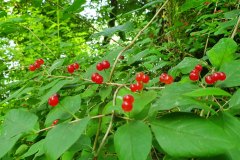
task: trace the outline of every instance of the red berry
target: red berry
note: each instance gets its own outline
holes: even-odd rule
[[[96,80],[96,76],[100,74],[96,73],[93,73],[91,77],[91,79],[94,83]]]
[[[199,74],[200,71],[196,69],[194,69],[189,73],[194,73]]]
[[[53,126],[57,124],[58,124],[59,120],[60,119],[57,119],[53,121],[52,126]]]
[[[148,75],[144,75],[142,78],[142,82],[144,83],[148,83],[150,79]]]
[[[137,82],[136,85],[137,91],[139,91],[143,89],[143,83],[141,82]]]
[[[102,84],[103,80],[103,78],[99,73],[95,78],[95,83],[100,84]]]
[[[141,82],[143,78],[144,74],[145,73],[140,72],[136,74],[136,81]]]
[[[217,71],[215,74],[214,72],[211,76],[212,80],[213,78],[214,83],[219,80],[220,80],[219,77],[219,73]]]
[[[31,71],[35,71],[36,69],[35,65],[31,64],[29,67],[30,72]]]
[[[165,79],[165,84],[171,84],[173,81],[173,77],[171,75],[167,75]]]
[[[125,101],[129,103],[133,103],[134,101],[134,97],[131,95],[126,95],[123,97],[123,101]]]
[[[193,81],[197,81],[199,78],[199,74],[194,72],[191,72],[189,75],[189,79]]]
[[[213,76],[209,75],[205,77],[205,81],[207,84],[211,84],[215,83],[215,82],[212,77]]]
[[[130,88],[132,92],[136,92],[138,90],[136,84],[132,84],[131,83]]]
[[[102,63],[98,63],[96,66],[96,68],[98,71],[102,71],[104,68],[103,64]]]
[[[68,65],[67,69],[70,74],[72,74],[73,73],[75,69],[73,65]]]
[[[159,78],[159,81],[163,83],[165,83],[165,80],[168,75],[166,73],[162,73]]]
[[[199,64],[195,66],[195,69],[199,71],[200,72],[201,72],[203,68],[202,65]]]
[[[110,68],[110,65],[109,61],[105,60],[103,61],[102,62],[103,69],[106,69]]]
[[[219,76],[219,80],[224,81],[226,78],[226,74],[223,72],[218,72]]]
[[[79,69],[79,64],[78,63],[74,63],[73,65],[75,70],[76,68],[76,70]]]
[[[55,95],[51,96],[48,100],[48,104],[53,107],[54,107],[59,103],[59,99],[57,95]]]
[[[42,59],[38,59],[35,61],[41,65],[44,64],[44,60]]]
[[[126,102],[128,101],[123,101],[122,105],[122,109],[126,112],[130,112],[131,111],[133,107],[132,103]]]
[[[41,64],[38,62],[36,60],[34,64],[36,68],[37,69],[41,67]]]

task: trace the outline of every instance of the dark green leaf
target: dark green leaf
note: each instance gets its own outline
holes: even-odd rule
[[[146,160],[147,157],[150,151],[152,142],[152,137],[151,132],[147,125],[142,122],[138,121],[134,121],[136,122],[131,122],[120,127],[119,127],[114,136],[114,143],[115,149],[118,155],[119,159],[124,160]]]
[[[68,123],[60,124],[55,127],[49,131],[45,139],[44,149],[46,154],[49,159],[57,159],[74,144],[78,139],[84,131],[90,119],[91,118],[86,118],[74,123]]]
[[[161,118],[157,121],[152,122],[152,129],[154,133],[159,144],[166,153],[171,156],[176,157],[196,157],[216,155],[224,153],[228,150],[233,147],[233,145],[229,137],[222,128],[215,124],[211,121],[194,115],[189,113],[173,113],[165,116]]]

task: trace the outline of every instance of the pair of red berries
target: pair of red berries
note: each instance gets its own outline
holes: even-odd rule
[[[54,107],[59,103],[59,99],[60,95],[59,94],[55,94],[51,96],[48,100],[48,104],[53,107]]]
[[[68,65],[67,69],[70,74],[71,74],[76,70],[80,68],[78,67],[80,67],[78,63],[75,63]]]
[[[198,65],[196,65],[194,69],[190,72],[189,77],[190,80],[195,81],[199,80],[199,77],[201,72],[203,68],[199,63]]]
[[[159,78],[159,81],[166,84],[170,84],[173,83],[173,77],[172,76],[167,74],[168,73],[162,73]]]
[[[100,74],[96,73],[93,73],[91,77],[91,80],[96,83],[98,84],[102,84],[103,82],[103,78]]]
[[[216,72],[212,74],[205,77],[205,82],[208,84],[213,84],[218,81],[218,80],[223,81],[226,79],[226,74],[223,72]]]
[[[123,101],[122,106],[123,111],[128,112],[130,112],[133,108],[134,97],[131,95],[126,95],[123,97]]]
[[[44,63],[44,60],[42,59],[37,59],[33,65],[32,63],[29,67],[30,72],[31,71],[35,71],[37,69],[41,67],[41,65],[45,64]]]
[[[54,126],[58,124],[59,120],[60,119],[55,119],[57,120],[54,120],[51,126]]]
[[[137,82],[136,84],[132,84],[131,83],[130,88],[132,92],[141,91],[143,88],[143,83],[148,83],[150,79],[148,75],[146,75],[142,72],[140,72],[136,74],[136,78],[135,78]]]
[[[96,67],[97,70],[100,71],[110,68],[110,65],[109,61],[105,60],[103,60],[103,61],[97,64]]]

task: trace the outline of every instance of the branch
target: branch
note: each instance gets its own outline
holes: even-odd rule
[[[238,18],[237,24],[236,24],[232,34],[231,37],[233,39],[237,32],[240,22],[240,15]]]
[[[158,15],[163,9],[168,2],[170,0],[166,0],[166,1],[156,13],[153,17],[142,30],[141,29],[129,45],[124,48],[124,49],[120,51],[117,57],[114,62],[113,66],[110,73],[109,81],[111,81],[113,74],[114,71],[119,58],[122,54],[123,53],[132,47],[137,40],[140,36],[150,25]]]

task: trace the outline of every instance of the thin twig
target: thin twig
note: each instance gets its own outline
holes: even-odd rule
[[[129,45],[124,48],[124,49],[120,51],[116,59],[115,60],[111,70],[109,78],[109,82],[111,81],[113,74],[114,71],[117,63],[119,59],[119,58],[122,54],[123,53],[132,47],[137,40],[140,36],[150,25],[155,19],[158,15],[163,9],[168,2],[170,0],[166,0],[166,1],[156,13],[153,17],[146,25],[143,29],[141,29]]]
[[[238,16],[238,20],[236,24],[232,34],[231,37],[233,40],[235,35],[236,35],[240,22],[240,16]]]
[[[38,37],[31,29],[25,26],[21,26],[31,32],[33,36],[34,35],[38,40],[39,41],[40,41],[42,45],[44,45],[47,50],[54,55],[53,51]]]
[[[101,142],[97,151],[95,155],[95,157],[97,157],[99,153],[101,150],[101,149],[103,146],[108,136],[108,134],[109,134],[112,127],[114,117],[115,113],[113,109],[111,115],[111,119],[109,125],[105,134]],[[116,104],[116,100],[117,94],[119,91],[123,86],[119,86],[114,93],[113,100],[113,106],[117,105]]]

